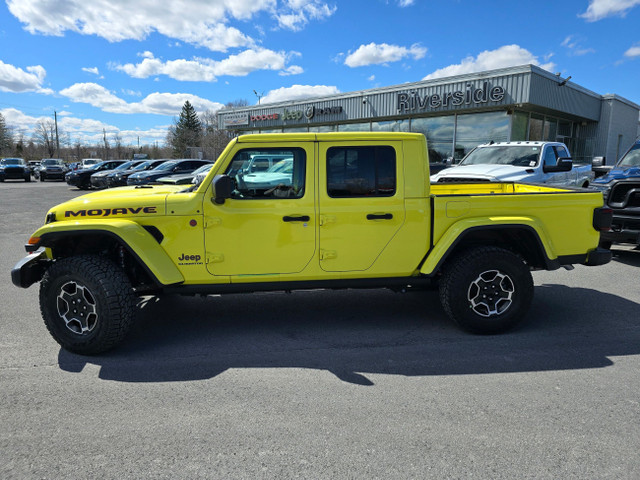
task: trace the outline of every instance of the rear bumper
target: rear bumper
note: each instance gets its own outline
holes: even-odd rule
[[[44,246],[37,250],[37,251],[26,256],[15,265],[11,272],[12,283],[16,286],[22,288],[27,288],[33,284],[41,280],[47,266],[50,262],[46,254]]]
[[[612,253],[610,250],[598,247],[588,253],[586,262],[583,264],[589,266],[594,266],[603,265],[610,262],[612,258]]]

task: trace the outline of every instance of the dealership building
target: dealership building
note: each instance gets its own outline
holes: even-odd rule
[[[238,133],[381,131],[420,132],[427,137],[431,162],[441,162],[450,157],[459,159],[479,144],[488,142],[540,140],[565,142],[576,162],[589,162],[596,156],[606,157],[606,164],[613,164],[640,134],[640,106],[615,94],[597,94],[570,81],[533,65],[522,66],[429,80],[322,97],[223,110],[218,112],[219,127]]]

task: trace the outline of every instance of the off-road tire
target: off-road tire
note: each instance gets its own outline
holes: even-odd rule
[[[51,335],[66,351],[86,355],[95,355],[109,350],[121,343],[133,323],[137,309],[135,296],[130,282],[122,270],[107,258],[95,255],[82,255],[55,261],[45,274],[40,285],[40,308],[44,322]]]
[[[529,268],[520,257],[511,251],[496,247],[477,247],[463,253],[446,265],[440,283],[440,300],[447,315],[461,328],[472,333],[481,334],[494,334],[504,332],[512,328],[522,320],[530,307],[534,290],[533,281]]]

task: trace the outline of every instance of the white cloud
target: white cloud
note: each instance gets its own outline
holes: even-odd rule
[[[148,114],[169,115],[173,116],[178,115],[184,103],[188,100],[197,111],[218,110],[224,106],[219,103],[210,101],[190,94],[176,93],[152,93],[139,102],[128,103],[100,85],[93,83],[78,83],[58,92],[76,103],[86,103],[107,112],[126,114],[136,114],[143,113]]]
[[[117,132],[125,145],[132,145],[137,144],[138,137],[144,143],[149,144],[154,142],[165,143],[168,125],[161,125],[145,130],[121,130],[117,127],[97,120],[91,119],[72,117],[69,112],[59,112],[58,125],[64,139],[68,134],[73,142],[79,141],[83,144],[90,144],[101,143],[103,139],[103,131],[107,132],[108,137]],[[0,110],[8,125],[15,127],[16,132],[23,134],[25,138],[30,138],[32,133],[40,122],[52,120],[50,115],[40,116],[30,116],[14,108],[9,108]]]
[[[308,23],[312,20],[322,20],[329,17],[334,14],[337,9],[335,6],[331,7],[326,3],[319,0],[288,0],[283,3],[283,9],[274,15],[280,27],[284,29],[288,29],[294,31],[299,31]]]
[[[261,104],[270,103],[275,103],[285,101],[290,101],[334,95],[340,93],[337,87],[333,86],[318,85],[314,86],[306,85],[294,85],[290,87],[284,87],[277,89],[271,91],[261,99]]]
[[[354,52],[347,55],[344,62],[348,67],[357,67],[375,64],[381,64],[398,61],[408,57],[412,57],[416,60],[422,58],[426,55],[427,49],[417,44],[415,44],[408,48],[395,45],[390,45],[385,43],[379,44],[372,43],[366,45],[362,45]]]
[[[640,5],[640,0],[591,0],[586,12],[578,16],[590,22],[594,22],[611,16],[616,16],[616,15],[624,17],[629,10],[638,5]]]
[[[5,63],[0,60],[0,91],[19,93],[35,91],[35,92],[48,94],[53,92],[51,90],[42,88],[42,83],[46,75],[46,71],[41,65],[26,67],[26,71],[18,67]]]
[[[564,47],[568,49],[568,54],[574,56],[581,56],[589,53],[593,53],[596,51],[592,48],[586,48],[582,46],[583,38],[573,35],[568,35],[565,39],[561,44]]]
[[[97,67],[84,67],[83,66],[82,71],[96,75],[100,75],[99,70]]]
[[[415,3],[415,0],[398,0],[398,4],[400,7],[404,7],[411,6]]]
[[[640,57],[640,44],[630,47],[624,54],[624,56],[627,57],[631,58]]]
[[[247,20],[261,11],[270,11],[276,7],[276,0],[173,0],[169,2],[132,2],[128,0],[93,0],[89,2],[46,2],[39,0],[8,0],[7,4],[11,13],[21,21],[29,32],[61,36],[66,30],[88,35],[96,35],[113,42],[129,39],[142,40],[155,31],[170,38],[218,51],[224,51],[229,48],[253,45],[253,40],[235,28],[228,25],[229,19]]]
[[[288,67],[280,72],[279,75],[283,76],[296,75],[304,73],[304,69],[302,67],[295,65]]]
[[[244,76],[256,70],[283,70],[289,74],[301,73],[301,67],[294,66],[286,67],[286,62],[289,55],[284,52],[277,52],[267,49],[258,48],[256,49],[249,49],[220,61],[203,58],[195,58],[191,60],[179,59],[164,62],[156,58],[149,51],[143,54],[144,59],[138,64],[129,63],[124,65],[113,64],[111,67],[124,72],[135,78],[145,78],[158,75],[166,75],[174,79],[182,81],[201,81],[210,82],[215,81],[220,76]]]
[[[6,0],[10,12],[24,24],[27,32],[61,36],[67,31],[99,36],[113,42],[125,40],[144,40],[154,31],[177,41],[204,47],[214,51],[225,51],[230,48],[249,47],[255,46],[255,40],[230,24],[233,20],[246,21],[261,13],[271,14],[281,28],[300,30],[310,21],[326,19],[337,10],[321,0],[289,0],[282,2],[275,0],[175,0],[164,2],[117,0],[93,0],[89,2],[74,1]]]
[[[482,52],[476,57],[469,56],[462,60],[461,63],[452,65],[439,69],[423,78],[425,80],[444,77],[484,71],[526,64],[533,64],[550,71],[556,66],[550,62],[542,64],[538,61],[537,57],[527,50],[517,45],[505,45],[495,50]]]

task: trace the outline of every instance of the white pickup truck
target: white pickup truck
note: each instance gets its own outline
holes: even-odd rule
[[[587,187],[595,177],[591,165],[574,165],[567,148],[563,143],[553,142],[505,142],[480,145],[467,154],[458,165],[442,170],[430,177],[432,183],[468,182],[515,182],[538,183],[559,186]]]

